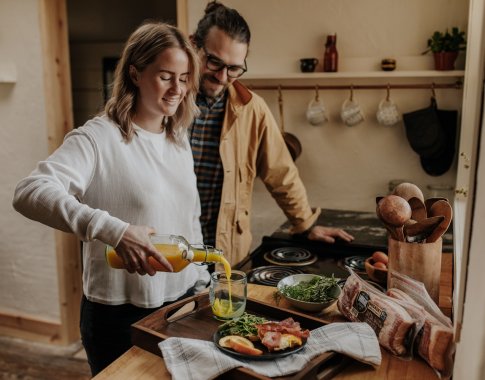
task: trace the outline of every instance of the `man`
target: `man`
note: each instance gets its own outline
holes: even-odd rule
[[[201,223],[205,243],[222,249],[232,266],[237,264],[248,254],[251,242],[250,222],[251,200],[255,177],[259,176],[271,194],[292,224],[292,233],[306,235],[310,239],[333,243],[336,237],[349,242],[354,238],[341,229],[314,225],[320,213],[319,209],[312,210],[307,199],[306,191],[282,137],[281,133],[268,107],[262,98],[250,91],[237,80],[247,70],[246,61],[250,39],[250,31],[246,22],[238,12],[214,1],[207,5],[204,17],[200,20],[196,31],[191,37],[201,59],[201,81],[197,102],[200,112],[189,133],[202,208]]]

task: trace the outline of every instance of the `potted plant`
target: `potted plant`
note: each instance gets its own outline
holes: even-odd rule
[[[460,50],[465,50],[466,46],[465,31],[460,31],[458,27],[453,27],[451,33],[447,30],[443,33],[436,30],[427,42],[428,49],[422,54],[425,54],[431,51],[434,55],[435,67],[436,70],[454,70],[454,64]]]

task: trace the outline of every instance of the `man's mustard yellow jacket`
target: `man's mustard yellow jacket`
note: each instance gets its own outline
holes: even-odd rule
[[[263,99],[237,81],[230,86],[221,136],[220,151],[224,173],[224,177],[219,215],[218,216],[216,238],[216,247],[223,250],[225,256],[233,266],[245,258],[249,251],[252,237],[250,229],[251,204],[254,181],[258,175],[292,224],[292,233],[300,233],[311,227],[320,213],[320,209],[312,210],[308,201],[306,191],[286,146],[280,130],[272,114]]]

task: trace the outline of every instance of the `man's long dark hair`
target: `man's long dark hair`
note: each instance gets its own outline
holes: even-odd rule
[[[192,36],[193,41],[198,49],[204,47],[206,37],[210,29],[214,26],[218,27],[220,29],[233,39],[246,44],[249,45],[251,36],[249,26],[245,20],[235,9],[229,8],[222,4],[216,1],[212,1],[207,4],[204,16],[198,23],[196,32]]]

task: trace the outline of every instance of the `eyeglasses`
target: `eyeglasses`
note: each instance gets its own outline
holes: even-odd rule
[[[214,72],[218,72],[227,67],[227,76],[231,78],[238,78],[242,76],[247,70],[246,60],[244,63],[244,67],[239,65],[229,65],[217,57],[212,55],[208,53],[204,47],[203,49],[206,56],[206,68]]]

